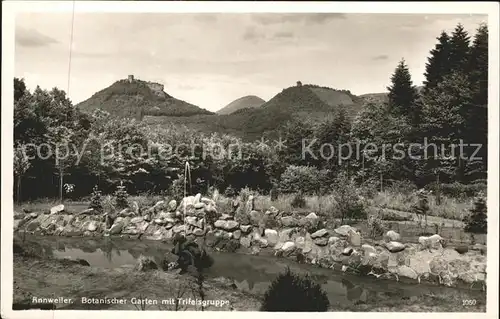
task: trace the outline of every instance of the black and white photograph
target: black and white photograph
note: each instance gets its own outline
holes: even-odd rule
[[[486,318],[498,317],[498,2],[401,3],[263,2],[106,1],[3,1],[2,25],[2,282],[1,311],[4,318],[117,318],[155,315],[156,319],[185,312],[232,312],[459,313]]]

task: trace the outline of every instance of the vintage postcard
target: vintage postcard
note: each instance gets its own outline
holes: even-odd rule
[[[187,315],[219,317],[253,316],[252,312],[293,317],[304,311],[316,316],[383,317],[406,311],[409,316],[498,318],[498,43],[499,36],[498,3],[287,2],[6,1],[2,3],[2,211],[1,318],[167,318]]]

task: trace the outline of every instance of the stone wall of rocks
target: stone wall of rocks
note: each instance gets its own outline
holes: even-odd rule
[[[231,211],[219,214],[214,200],[197,195],[183,198],[179,206],[175,200],[159,202],[141,213],[136,204],[112,216],[97,214],[91,210],[86,210],[78,214],[66,214],[61,204],[44,213],[14,213],[14,229],[42,235],[69,236],[114,236],[169,241],[178,233],[215,250],[230,251],[238,251],[254,254],[273,254],[279,257],[292,258],[298,261],[359,274],[371,275],[380,278],[392,278],[398,280],[402,277],[416,281],[427,280],[450,286],[460,283],[484,284],[486,277],[486,264],[485,247],[480,245],[449,248],[443,247],[444,241],[439,235],[419,238],[419,243],[402,243],[400,235],[392,230],[386,233],[383,240],[375,241],[364,239],[360,231],[348,225],[344,225],[334,229],[322,229],[322,220],[314,213],[303,216],[294,213],[282,212],[272,207],[266,211],[255,210],[251,196],[246,203],[233,202]]]

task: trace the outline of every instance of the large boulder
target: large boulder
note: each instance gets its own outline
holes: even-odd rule
[[[295,243],[291,241],[287,241],[281,246],[281,250],[284,252],[288,252],[287,253],[295,251],[296,247],[296,245]]]
[[[349,241],[352,246],[361,246],[361,235],[360,233],[353,230],[350,230],[348,234],[348,239]]]
[[[66,207],[62,204],[60,204],[55,206],[50,209],[50,213],[51,215],[56,214],[63,212],[64,212],[65,208]]]
[[[309,230],[316,230],[319,224],[319,218],[315,213],[311,213],[304,217],[299,220],[299,226],[301,226]]]
[[[388,250],[393,253],[396,253],[404,250],[406,247],[405,245],[399,242],[393,241],[386,243],[385,246],[387,249]]]
[[[168,203],[167,208],[168,212],[175,212],[177,208],[177,201],[174,199],[173,199]]]
[[[292,216],[284,216],[286,217],[282,217],[280,221],[281,221],[281,225],[284,227],[295,227],[299,225],[299,220],[298,220]]]
[[[320,229],[322,230],[319,230],[311,234],[311,238],[313,238],[314,239],[328,236],[329,234],[328,230],[324,229]]]
[[[443,238],[440,235],[436,234],[428,237],[422,236],[420,236],[418,240],[421,245],[422,250],[423,249],[442,249]]]
[[[392,230],[390,230],[385,234],[384,238],[388,241],[400,241],[401,237],[400,234]]]
[[[348,237],[350,232],[356,232],[356,229],[349,225],[342,225],[334,230],[337,234],[343,237]]]
[[[121,232],[123,228],[123,223],[119,222],[118,223],[114,223],[109,230],[109,234],[111,235],[115,235],[121,233]]]
[[[252,229],[252,225],[240,225],[240,228],[243,233],[248,234]]]
[[[267,240],[269,245],[273,246],[277,244],[279,239],[279,237],[277,231],[272,229],[265,229],[265,236]]]
[[[232,231],[238,229],[239,227],[239,223],[233,220],[217,220],[214,224],[215,227],[221,229],[228,231]]]

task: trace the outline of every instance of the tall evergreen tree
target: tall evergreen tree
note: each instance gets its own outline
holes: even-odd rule
[[[394,115],[408,117],[412,117],[413,109],[416,98],[419,96],[416,88],[413,84],[409,70],[404,59],[402,59],[399,63],[394,73],[391,77],[391,86],[387,88],[389,92],[388,96],[390,109]]]
[[[469,52],[470,38],[468,32],[464,29],[463,25],[459,23],[454,30],[451,37],[450,42],[450,57],[449,55],[450,70],[453,72],[462,72],[466,73],[468,69],[469,57]]]
[[[486,24],[483,24],[477,29],[470,52],[469,69],[469,79],[473,93],[473,105],[467,115],[467,135],[470,143],[478,144],[482,145],[479,151],[476,155],[477,159],[470,162],[466,172],[471,180],[482,178],[486,178],[485,174],[487,170],[487,152],[488,122],[487,118],[488,96],[488,28]]]
[[[424,89],[427,90],[436,87],[438,83],[442,80],[443,76],[449,73],[450,66],[449,62],[450,46],[450,38],[448,34],[443,31],[438,39],[437,37],[438,42],[433,50],[430,51],[431,56],[428,58],[428,62],[426,65],[425,77],[426,79],[423,84],[424,84]]]

